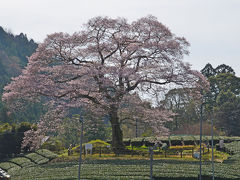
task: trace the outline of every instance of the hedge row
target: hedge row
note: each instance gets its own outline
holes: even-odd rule
[[[58,156],[54,153],[46,149],[40,149],[35,152],[36,153],[44,157],[49,159],[50,160],[51,160],[57,157]]]
[[[144,145],[149,146],[153,146],[156,142],[165,143],[169,146],[173,146],[190,145],[195,145],[199,144],[200,140],[200,136],[172,136],[166,137],[168,136],[164,136],[162,137],[153,137],[139,138],[135,138],[131,139],[127,138],[123,140],[125,145],[127,146],[131,146],[130,145],[139,147]],[[218,136],[214,136],[213,141],[214,145],[218,144],[219,142],[219,140],[224,140],[225,143],[230,143],[234,141],[240,141],[240,137],[236,137]],[[211,144],[211,136],[202,136],[202,139],[203,143],[210,144]]]
[[[84,179],[97,179],[95,180],[106,179],[110,180],[113,179],[119,180],[134,179],[149,179],[149,160],[124,160],[116,159],[114,160],[85,160],[82,165],[81,178]],[[46,179],[50,180],[63,179],[77,179],[78,169],[78,162],[76,161],[74,162],[66,162],[52,163],[41,166],[32,167],[28,168],[24,168],[16,174],[13,178],[20,179],[24,176],[24,180],[36,179]],[[188,162],[184,161],[170,160],[154,160],[153,173],[155,179],[176,180],[196,180],[199,172],[199,163],[195,161]],[[239,167],[234,164],[215,163],[215,180],[239,180],[240,177],[239,172]],[[203,162],[202,167],[202,172],[204,180],[211,177],[211,163],[207,163]]]
[[[133,179],[149,179],[149,160],[122,160],[118,159],[112,160],[93,160],[89,159],[84,161],[82,165],[82,171],[81,178],[86,179],[116,179],[120,180]],[[28,167],[23,168],[19,171],[13,176],[12,180],[17,179],[31,180],[34,179],[46,179],[50,180],[63,179],[76,179],[78,174],[78,162],[72,162],[50,163],[45,165]],[[153,173],[155,179],[164,180],[196,180],[199,172],[199,162],[193,161],[165,160],[154,160]],[[240,165],[240,151],[239,153],[240,142],[234,142],[225,146],[230,148],[234,151],[234,155],[226,161],[222,163],[215,163],[215,180],[240,180],[240,171],[239,173]],[[204,179],[208,180],[209,177],[211,177],[211,162],[203,162],[202,167],[202,172]]]
[[[9,161],[4,162],[0,162],[0,168],[9,173],[10,174],[14,174],[14,173],[22,168],[27,168],[42,164],[44,164],[57,157],[57,155],[48,150],[44,149],[41,149],[37,151],[32,153],[27,154],[22,157],[18,157],[7,160]]]
[[[199,179],[197,176],[196,178],[192,177],[179,177],[181,178],[175,177],[154,177],[153,176],[154,180],[199,180]],[[213,179],[218,180],[232,180],[232,178],[226,178],[216,177]],[[212,180],[212,176],[202,176],[202,179],[205,180]]]
[[[18,165],[11,162],[1,162],[0,164],[0,168],[7,172],[7,173],[11,174],[21,169],[22,168]]]
[[[30,159],[36,164],[43,164],[48,162],[49,160],[49,159],[40,155],[36,153],[29,153],[31,154],[26,154],[28,155],[24,156]]]

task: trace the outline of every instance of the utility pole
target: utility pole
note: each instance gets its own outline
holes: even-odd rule
[[[135,133],[137,139],[138,136],[138,119],[136,117],[136,132]]]
[[[211,139],[212,153],[212,179],[214,180],[214,151],[213,136],[214,135],[213,128],[213,117],[211,117],[211,137],[212,135]]]
[[[80,174],[81,170],[82,158],[82,149],[83,135],[83,119],[81,115],[80,118],[81,119],[79,119],[81,123],[81,128],[80,143],[80,154],[79,161],[78,176],[78,180],[80,180],[80,178],[81,172]]]
[[[200,150],[199,165],[200,165],[199,172],[200,170],[199,175],[199,180],[202,180],[201,175],[202,177],[202,128],[203,114],[203,106],[204,96],[202,91],[201,96],[202,94],[202,99],[200,109]]]
[[[153,150],[154,148],[153,147],[149,147],[150,159],[150,180],[153,180]]]
[[[200,162],[199,161],[200,165],[199,180],[201,180],[202,165],[202,117],[203,119],[202,114],[202,106],[201,104],[200,115],[200,156],[199,160]]]

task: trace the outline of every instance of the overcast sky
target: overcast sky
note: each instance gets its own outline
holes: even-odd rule
[[[211,63],[215,67],[223,63],[229,65],[234,69],[238,76],[240,76],[240,0],[0,0],[0,25],[15,34],[23,33],[38,42],[42,42],[46,35],[56,32],[65,32],[72,33],[81,29],[82,24],[86,23],[89,19],[96,16],[123,17],[127,18],[130,22],[138,19],[144,16],[151,15],[155,16],[175,34],[178,36],[183,36],[191,43],[190,51],[190,55],[183,59],[189,62],[193,65],[193,69],[201,70],[207,63]]]

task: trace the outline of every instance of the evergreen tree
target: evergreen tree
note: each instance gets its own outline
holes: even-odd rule
[[[239,127],[240,111],[239,113],[240,102],[239,98],[240,94],[240,77],[235,76],[235,72],[230,66],[223,64],[219,65],[214,69],[211,64],[207,64],[201,72],[207,77],[210,84],[210,91],[205,94],[204,108],[208,115],[215,113],[217,127],[224,130],[228,135],[239,135]]]
[[[240,136],[240,128],[239,130],[240,124],[240,98],[233,93],[229,90],[227,92],[221,91],[217,99],[217,105],[214,110],[215,110],[217,123],[218,127],[224,130],[227,134],[227,135]]]

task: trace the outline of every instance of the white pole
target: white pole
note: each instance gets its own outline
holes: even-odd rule
[[[211,138],[212,153],[212,179],[214,180],[214,150],[213,137],[213,133],[214,135],[213,130],[213,118],[211,118],[211,134],[212,138],[211,136],[212,140]]]
[[[153,147],[149,147],[150,155],[150,180],[153,180]]]
[[[202,100],[200,110],[200,159],[199,157],[200,163],[200,171],[199,169],[200,173],[199,176],[199,180],[203,179],[201,178],[202,174],[202,127],[203,115],[203,111],[202,113],[203,109],[203,103],[204,97],[203,93],[201,93],[202,95]]]
[[[80,115],[81,126],[81,130],[80,143],[80,154],[79,161],[78,176],[78,180],[80,180],[80,176],[81,172],[80,174],[81,169],[82,159],[82,149],[83,135],[83,119]]]

